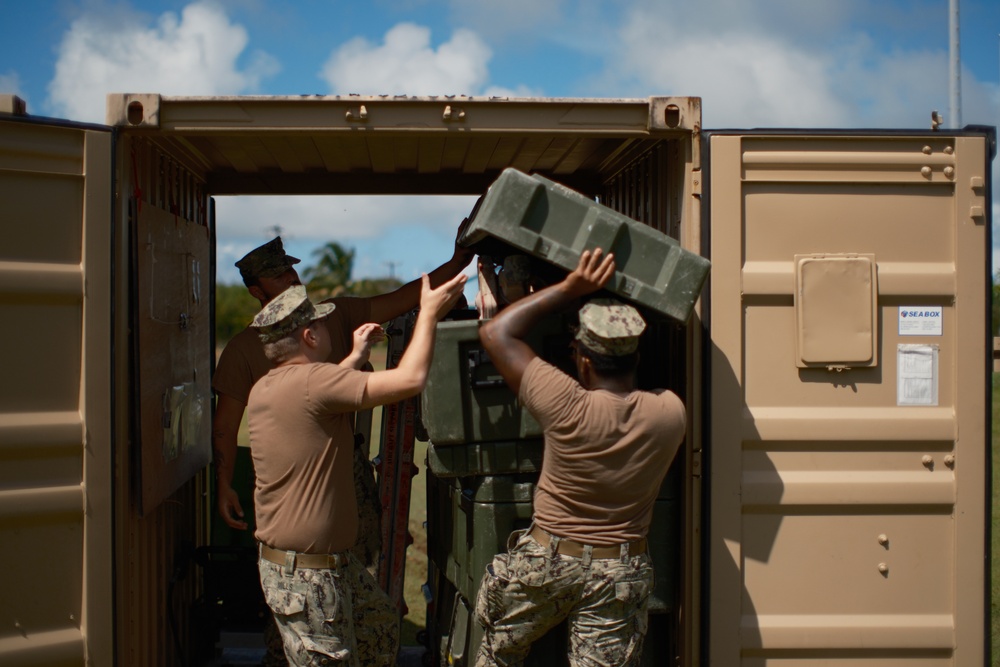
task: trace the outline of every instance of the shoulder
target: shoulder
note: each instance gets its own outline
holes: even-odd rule
[[[247,351],[259,348],[263,348],[256,330],[248,326],[231,338],[224,347],[222,354],[246,354]]]
[[[650,406],[654,408],[657,414],[666,421],[676,421],[682,424],[686,421],[686,409],[684,404],[680,397],[672,391],[664,389],[658,389],[654,390],[638,392],[640,396],[646,396],[650,402]]]
[[[534,396],[536,400],[546,397],[551,398],[558,394],[569,392],[585,391],[576,380],[568,375],[557,367],[539,357],[534,357],[526,366],[521,380],[520,391],[522,397]]]

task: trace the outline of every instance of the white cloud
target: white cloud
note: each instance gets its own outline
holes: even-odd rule
[[[344,195],[340,196],[302,196],[218,197],[216,201],[220,230],[229,236],[253,239],[264,239],[272,237],[276,226],[293,233],[298,238],[324,242],[331,239],[343,240],[366,239],[379,236],[392,226],[422,221],[431,226],[454,229],[470,209],[475,197],[379,196]]]
[[[654,94],[702,96],[705,128],[813,127],[930,128],[930,111],[948,112],[947,48],[887,48],[861,29],[845,29],[854,20],[875,30],[885,17],[869,17],[862,3],[801,3],[784,0],[750,4],[735,0],[707,0],[708,3],[638,2],[626,12],[613,45],[621,51],[605,59],[609,65],[596,84],[615,94],[647,95]],[[996,86],[982,83],[967,71],[963,72],[963,122],[995,123]],[[804,16],[818,10],[824,11],[821,16]]]
[[[251,249],[280,234],[287,248],[295,248],[306,265],[311,249],[333,240],[347,247],[363,247],[373,250],[370,254],[360,252],[355,264],[355,277],[383,276],[388,272],[373,256],[390,257],[404,264],[402,275],[413,277],[421,271],[428,271],[447,259],[460,222],[469,214],[475,202],[475,196],[280,196],[276,197],[220,197],[216,199],[219,279],[232,283],[240,278],[230,266]]]
[[[472,95],[481,93],[488,80],[487,64],[493,55],[485,42],[474,32],[464,29],[456,30],[448,41],[443,43],[435,50],[431,45],[429,28],[409,23],[399,23],[387,32],[381,44],[373,44],[362,38],[356,38],[345,43],[332,53],[322,69],[321,75],[335,94],[390,95]]]
[[[73,22],[59,46],[55,77],[48,86],[50,108],[53,115],[78,120],[104,122],[105,95],[110,92],[150,92],[191,95],[254,93],[263,78],[275,74],[279,67],[274,59],[262,52],[253,53],[248,64],[241,66],[239,61],[248,43],[247,32],[242,26],[232,23],[222,9],[207,2],[196,2],[186,6],[179,16],[172,12],[163,13],[152,27],[135,15],[105,14],[85,14]]]

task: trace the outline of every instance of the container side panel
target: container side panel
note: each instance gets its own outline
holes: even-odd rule
[[[4,243],[0,247],[0,316],[7,323],[0,335],[0,346],[6,351],[0,400],[0,565],[8,574],[0,601],[0,615],[9,620],[0,630],[0,664],[110,664],[111,654],[111,523],[108,474],[110,457],[109,362],[109,264],[111,143],[110,132],[0,120],[0,198],[5,210]]]
[[[982,215],[985,150],[984,137],[884,137],[724,136],[712,136],[712,369],[710,663],[722,665],[874,664],[983,665],[983,559],[986,363],[987,235]],[[862,318],[838,318],[849,290],[804,289],[795,266],[803,259],[876,262],[874,328],[855,331]],[[875,355],[855,354],[856,362],[802,364],[796,351],[804,333],[796,310],[820,313],[831,328],[844,326],[844,335],[874,336]],[[859,312],[872,307],[867,289],[855,289]]]

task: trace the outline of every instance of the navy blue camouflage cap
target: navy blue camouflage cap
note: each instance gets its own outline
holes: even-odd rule
[[[639,338],[646,326],[645,321],[634,307],[612,299],[594,299],[583,306],[579,312],[580,325],[575,337],[580,344],[597,353],[612,356],[622,356],[637,351]]]
[[[251,251],[235,263],[245,281],[263,277],[268,278],[279,276],[301,260],[286,254],[280,236]]]
[[[297,329],[313,321],[327,316],[335,309],[335,305],[330,303],[313,304],[308,297],[305,286],[293,285],[265,305],[250,325],[258,331],[258,335],[263,343],[270,343],[289,335]]]

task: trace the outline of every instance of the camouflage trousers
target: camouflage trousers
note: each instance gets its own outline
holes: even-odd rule
[[[283,641],[280,632],[277,627],[273,614],[271,614],[265,620],[265,625],[263,634],[266,650],[265,654],[260,664],[260,667],[286,667],[288,664],[285,654]]]
[[[368,446],[366,442],[354,449],[354,472],[355,490],[359,519],[357,540],[351,551],[373,575],[377,574],[379,560],[381,549],[381,524],[382,512],[372,463],[369,459]]]
[[[521,665],[533,643],[565,619],[569,627],[569,644],[567,648],[570,665],[593,667],[638,665],[647,626],[648,601],[653,585],[653,568],[648,554],[599,559],[570,557],[556,552],[556,542],[543,547],[523,530],[512,533],[508,552],[496,555],[480,583],[475,613],[485,632],[476,657],[476,667]]]
[[[355,557],[346,553],[346,564],[334,569],[297,568],[286,574],[284,566],[261,559],[259,565],[261,581],[266,601],[273,614],[283,641],[288,664],[297,667],[328,665],[359,667],[395,665],[399,644],[400,617],[396,608],[374,579]]]

